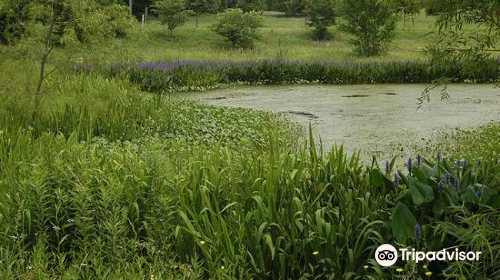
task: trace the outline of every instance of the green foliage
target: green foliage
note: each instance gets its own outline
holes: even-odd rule
[[[310,0],[306,2],[306,10],[307,20],[309,25],[315,28],[314,33],[316,38],[321,40],[328,39],[329,36],[328,31],[328,27],[335,23],[335,19],[336,15],[335,10],[335,0]]]
[[[79,44],[81,43],[89,45],[96,42],[111,38],[124,37],[130,33],[133,27],[133,20],[130,16],[126,7],[116,4],[102,6],[93,0],[75,0],[71,1],[63,0],[56,9],[56,14],[57,18],[54,33],[59,43],[63,45]],[[50,13],[53,10],[49,9]]]
[[[198,14],[205,13],[212,13],[217,11],[220,7],[220,1],[218,0],[189,0],[188,3],[189,3],[189,7]]]
[[[341,5],[342,15],[346,22],[342,26],[343,29],[356,37],[350,42],[355,46],[356,50],[360,55],[367,56],[377,55],[383,52],[385,45],[394,38],[395,21],[395,17],[393,9],[386,2],[377,0],[342,0]]]
[[[32,26],[36,19],[41,15],[39,10],[43,8],[38,1],[22,0],[5,0],[0,3],[0,44],[13,44],[25,35],[34,26]]]
[[[242,10],[243,12],[260,11],[264,10],[265,6],[264,0],[238,0],[237,5],[236,7]]]
[[[469,161],[468,165],[452,167],[443,158],[435,163],[424,159],[420,166],[415,163],[408,175],[399,171],[401,185],[394,188],[392,170],[381,171],[375,160],[371,166],[361,164],[358,155],[346,156],[342,147],[334,147],[327,153],[316,145],[311,131],[307,144],[297,144],[298,132],[281,123],[276,115],[241,109],[217,108],[163,96],[144,94],[121,78],[107,79],[91,73],[70,74],[62,76],[49,76],[47,83],[50,87],[38,121],[31,117],[32,104],[21,83],[0,83],[0,275],[2,279],[157,279],[274,279],[282,278],[352,279],[352,274],[366,279],[395,278],[393,270],[379,267],[373,259],[377,245],[399,241],[427,250],[461,246],[490,253],[477,263],[468,266],[461,263],[428,264],[436,277],[464,275],[469,279],[494,278],[500,249],[498,245],[500,166],[495,160],[498,143],[498,127],[480,137],[482,143],[490,143],[479,165],[466,154],[460,154]],[[283,79],[299,68],[282,68],[274,62],[241,70],[255,78],[262,74]],[[34,78],[16,60],[4,62],[0,77],[15,81]],[[446,178],[446,172],[451,174],[450,181],[460,180],[458,192],[447,183],[441,189],[438,182]],[[409,279],[426,279],[423,269],[410,269]],[[412,234],[416,222],[422,226],[422,240]]]
[[[440,37],[436,42],[428,47],[428,52],[433,59],[446,61],[451,60],[461,60],[470,62],[470,67],[480,67],[490,57],[497,46],[500,36],[500,2],[493,0],[481,0],[477,1],[463,0],[452,0],[450,1],[430,1],[430,5],[441,11],[437,21],[439,28]],[[478,30],[472,35],[465,32],[462,27],[467,24],[476,24],[485,28]]]
[[[166,24],[171,36],[173,33],[174,29],[184,24],[188,21],[189,17],[195,13],[191,10],[186,9],[186,4],[184,0],[157,0],[153,5],[153,11],[159,15],[160,20],[162,24]]]
[[[302,0],[290,0],[286,1],[286,14],[289,16],[297,16],[303,14],[305,7],[304,2],[306,1]]]
[[[251,47],[253,44],[253,40],[258,37],[257,29],[263,26],[263,20],[260,14],[256,12],[243,13],[242,9],[229,9],[226,11],[218,15],[216,23],[212,27],[213,31],[227,38],[231,43],[233,47]]]
[[[494,61],[489,62],[490,67],[486,67],[480,71],[464,68],[462,63],[456,62],[445,64],[434,65],[427,62],[346,63],[339,62],[312,63],[304,63],[281,60],[272,61],[265,61],[218,64],[214,62],[180,64],[179,62],[165,63],[158,63],[151,65],[140,64],[136,66],[127,65],[103,69],[103,73],[112,77],[124,74],[129,78],[131,82],[140,86],[142,90],[164,93],[164,92],[213,89],[224,84],[269,84],[312,83],[335,84],[370,83],[429,83],[440,77],[448,77],[451,82],[498,82],[500,70]]]

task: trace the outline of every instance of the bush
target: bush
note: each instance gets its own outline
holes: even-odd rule
[[[375,0],[342,0],[341,4],[342,14],[346,22],[342,28],[356,37],[350,42],[355,45],[356,50],[360,55],[367,56],[378,55],[383,51],[386,44],[394,38],[395,20],[394,12],[388,4],[383,1]]]
[[[159,15],[160,20],[162,24],[166,24],[169,31],[170,35],[172,35],[175,28],[184,24],[188,21],[189,17],[194,14],[194,12],[186,8],[186,4],[184,0],[157,0],[153,5],[153,11]]]
[[[24,0],[2,0],[0,3],[0,44],[10,44],[14,43],[24,35],[29,29],[29,24],[33,22],[36,18],[36,12],[40,7],[36,1]]]
[[[321,40],[328,39],[329,36],[328,31],[329,26],[335,23],[335,13],[334,6],[335,4],[333,0],[310,0],[306,2],[306,10],[307,20],[309,25],[315,28],[314,34],[316,38]]]
[[[243,13],[242,9],[229,9],[225,12],[218,15],[217,21],[212,27],[213,31],[227,38],[231,43],[233,47],[239,46],[242,47],[249,47],[253,46],[253,40],[258,37],[257,30],[259,27],[263,26],[263,18],[259,13],[255,12]]]
[[[79,43],[90,44],[94,42],[107,39],[111,37],[123,37],[128,35],[133,26],[133,19],[129,14],[127,8],[117,4],[107,5],[103,6],[99,4],[94,0],[76,0],[74,1],[63,1],[58,8],[57,20],[54,32],[59,38],[59,42],[63,45],[68,44]]]

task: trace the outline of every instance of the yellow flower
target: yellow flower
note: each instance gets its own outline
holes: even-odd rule
[[[427,276],[431,276],[432,274],[432,272],[428,271],[424,274]]]
[[[427,269],[427,265],[423,265],[423,268],[426,269]]]
[[[368,267],[366,264],[364,267],[365,270],[369,268]]]
[[[397,268],[396,271],[400,273],[404,271],[402,268]]]
[[[314,251],[313,254],[314,255],[318,255],[320,253],[318,251]]]
[[[201,240],[203,241],[200,241],[200,244],[203,245],[205,244],[205,241]]]
[[[156,280],[156,276],[154,274],[150,274],[150,279],[152,280]]]
[[[221,266],[221,269],[224,270],[226,268],[223,266]]]

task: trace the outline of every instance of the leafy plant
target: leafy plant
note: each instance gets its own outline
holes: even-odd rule
[[[379,55],[384,49],[385,45],[394,38],[395,20],[394,12],[390,6],[386,1],[372,0],[341,0],[341,7],[342,15],[346,22],[342,26],[343,30],[355,36],[351,41],[360,55],[367,56]]]
[[[239,46],[242,47],[251,47],[253,44],[253,40],[258,37],[257,29],[263,26],[263,20],[260,14],[256,12],[243,13],[242,9],[229,9],[217,16],[217,22],[212,27],[213,31],[227,38],[231,43],[233,47]]]
[[[159,15],[160,20],[162,24],[166,24],[171,36],[173,33],[174,29],[186,23],[191,15],[195,14],[193,11],[186,8],[186,4],[184,0],[156,0],[153,5],[153,11]]]
[[[328,39],[329,36],[328,31],[329,26],[335,23],[335,18],[336,16],[334,7],[336,3],[332,0],[321,0],[317,1],[306,1],[306,10],[307,20],[309,25],[315,28],[315,32],[314,33],[316,38],[322,40]]]

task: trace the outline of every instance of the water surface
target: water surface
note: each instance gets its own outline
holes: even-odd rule
[[[395,149],[406,149],[411,151],[410,147],[425,146],[425,142],[433,138],[437,132],[446,132],[457,128],[466,129],[476,127],[492,121],[500,121],[500,90],[491,84],[476,85],[472,84],[456,84],[448,86],[447,91],[452,98],[441,102],[439,90],[431,93],[432,100],[418,109],[417,100],[426,86],[421,84],[385,84],[381,85],[302,85],[280,86],[253,86],[198,93],[184,93],[179,96],[195,99],[207,104],[234,107],[240,107],[284,113],[306,127],[311,123],[317,135],[321,136],[323,142],[327,148],[336,143],[342,143],[350,151],[361,149],[370,154],[388,153]]]

